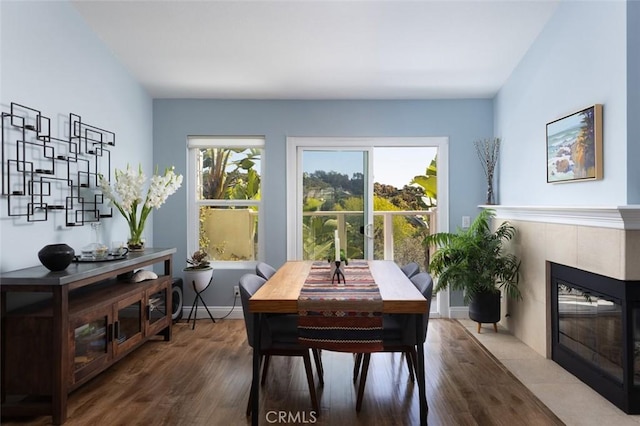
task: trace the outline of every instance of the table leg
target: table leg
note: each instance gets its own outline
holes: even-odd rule
[[[419,391],[420,415],[420,425],[427,425],[428,406],[426,396],[426,388],[425,373],[424,358],[423,317],[421,314],[416,316],[416,330],[417,352],[417,362],[416,369]]]
[[[251,389],[252,415],[252,426],[259,426],[259,418],[260,414],[259,409],[259,372],[260,368],[261,326],[261,313],[253,313],[254,324],[253,353],[253,376]]]

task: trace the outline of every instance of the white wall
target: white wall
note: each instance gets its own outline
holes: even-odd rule
[[[626,2],[595,1],[590,2],[561,2],[553,16],[495,99],[495,134],[504,139],[499,168],[500,179],[499,199],[502,205],[623,205],[627,203],[627,129]],[[604,180],[562,184],[547,184],[546,179],[546,123],[597,103],[604,104]]]
[[[44,116],[51,118],[52,136],[64,137],[68,123],[68,113],[81,115],[83,122],[115,132],[117,145],[112,149],[112,167],[124,168],[128,162],[136,165],[141,161],[146,171],[152,169],[152,101],[150,97],[104,46],[94,33],[90,30],[69,2],[11,2],[1,1],[0,8],[2,50],[0,54],[0,110],[8,113],[11,101],[40,110]],[[38,265],[37,253],[44,245],[61,242],[68,244],[77,250],[94,240],[90,226],[71,228],[64,227],[64,212],[51,213],[49,221],[28,223],[23,217],[7,217],[7,197],[0,197],[0,271],[4,271]],[[125,220],[117,214],[111,219],[104,219],[102,241],[125,240],[129,232]],[[147,236],[150,241],[152,236],[150,231]]]

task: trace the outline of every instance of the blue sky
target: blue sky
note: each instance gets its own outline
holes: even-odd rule
[[[436,148],[396,147],[392,148],[374,148],[374,181],[395,186],[400,188],[409,183],[415,175],[424,174],[426,168],[437,152]],[[363,172],[363,153],[356,151],[317,151],[313,152],[305,151],[304,160],[304,172],[312,173],[317,170],[334,171],[350,176],[357,172]]]

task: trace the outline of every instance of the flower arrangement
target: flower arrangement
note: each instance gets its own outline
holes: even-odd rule
[[[183,176],[174,172],[174,167],[167,167],[163,175],[158,175],[157,170],[152,177],[146,195],[143,199],[143,189],[147,179],[140,164],[136,173],[128,164],[126,170],[115,169],[115,183],[112,188],[111,183],[99,174],[99,184],[104,195],[120,212],[125,218],[129,226],[130,234],[128,242],[130,248],[139,249],[143,247],[142,234],[147,219],[153,208],[158,209],[166,200],[168,196],[176,192],[182,184]]]
[[[204,269],[209,268],[210,264],[208,260],[207,261],[208,256],[207,252],[203,250],[199,250],[194,252],[191,258],[187,258],[186,261],[188,265],[184,270],[189,270]]]

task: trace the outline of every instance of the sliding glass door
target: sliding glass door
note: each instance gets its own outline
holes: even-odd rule
[[[299,242],[301,249],[301,258],[305,260],[323,260],[335,257],[335,235],[338,239],[340,248],[347,259],[369,259],[373,258],[371,231],[372,215],[370,174],[369,174],[371,157],[369,149],[322,149],[318,147],[300,148],[302,179],[302,194],[298,199],[300,214],[298,220],[301,224],[301,238]]]
[[[341,248],[349,259],[381,259],[392,260],[401,265],[415,260],[424,272],[429,264],[430,248],[421,244],[426,233],[448,232],[448,139],[443,137],[353,138],[292,137],[287,139],[287,255],[289,260],[306,259],[323,259],[335,256],[334,240],[337,230]],[[449,316],[449,293],[444,291],[434,295],[431,305],[432,317]]]

